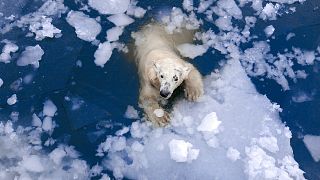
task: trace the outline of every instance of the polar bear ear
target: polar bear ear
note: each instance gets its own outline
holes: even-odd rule
[[[156,68],[150,68],[148,72],[148,76],[151,84],[155,87],[159,87],[160,85],[159,81],[157,77],[157,75],[155,69]]]

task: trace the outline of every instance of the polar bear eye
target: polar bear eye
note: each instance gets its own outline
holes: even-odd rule
[[[163,75],[160,75],[160,78],[163,78]]]

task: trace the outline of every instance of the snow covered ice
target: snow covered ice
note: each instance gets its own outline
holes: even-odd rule
[[[221,179],[261,179],[272,178],[277,179],[282,178],[303,179],[303,173],[293,158],[288,128],[281,123],[278,112],[274,110],[274,105],[264,96],[258,94],[238,61],[230,59],[220,74],[213,73],[205,79],[205,94],[203,99],[195,104],[180,100],[174,108],[172,126],[162,129],[153,129],[149,122],[135,121],[130,128],[130,137],[108,137],[101,147],[100,153],[106,153],[106,158],[103,165],[114,173],[115,178],[144,179],[171,179],[175,177],[197,179],[210,179],[214,178]],[[141,143],[140,151],[136,151],[131,145]],[[201,126],[205,131],[198,132],[195,128]],[[215,142],[217,146],[210,146],[210,142]],[[123,142],[120,149],[116,144]],[[222,97],[222,102],[214,100]],[[218,127],[219,131],[210,131]],[[182,164],[176,164],[177,160]],[[185,171],[186,167],[190,171]],[[207,125],[208,129],[203,128]]]
[[[123,13],[127,10],[130,3],[130,0],[93,0],[89,0],[88,3],[92,8],[97,10],[99,13],[104,14],[118,14]]]
[[[39,68],[40,64],[39,62],[44,54],[44,52],[42,48],[38,45],[34,46],[27,46],[20,56],[21,57],[17,60],[17,64],[18,66],[22,66],[33,65],[35,68]]]

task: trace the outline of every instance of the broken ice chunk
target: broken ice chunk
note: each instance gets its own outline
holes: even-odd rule
[[[49,158],[52,160],[53,160],[54,163],[58,165],[62,162],[62,160],[67,154],[65,150],[63,148],[59,147],[55,149],[49,154]]]
[[[119,38],[122,34],[123,32],[123,28],[121,27],[114,27],[108,30],[107,31],[107,40],[110,42],[119,40]]]
[[[2,53],[0,55],[0,62],[9,63],[11,59],[11,55],[10,54],[15,52],[20,48],[17,45],[12,43],[8,41],[8,43],[7,41],[4,47],[3,46]]]
[[[87,15],[82,12],[78,11],[70,11],[68,14],[66,19],[69,24],[75,28],[78,39],[79,38],[86,41],[93,41],[95,40],[97,35],[99,34],[101,30],[101,26],[100,25],[95,19],[91,18]]]
[[[111,22],[117,26],[126,26],[134,22],[134,20],[127,15],[123,14],[118,14],[110,16],[107,19]]]
[[[110,43],[108,42],[103,42],[105,43],[100,43],[97,50],[95,51],[94,55],[95,59],[94,61],[97,66],[104,67],[105,63],[109,60],[112,54],[112,51],[113,49]]]
[[[199,149],[192,149],[193,145],[190,143],[183,140],[179,140],[173,139],[169,142],[169,146],[171,159],[175,160],[177,162],[190,162],[193,160],[197,159],[198,156],[200,151]]]
[[[232,147],[229,147],[227,151],[227,155],[226,153],[227,156],[230,160],[235,161],[239,159],[240,159],[240,152],[236,149]]]
[[[89,0],[88,2],[89,6],[90,6],[94,9],[98,11],[99,13],[104,14],[118,14],[123,13],[127,10],[130,3],[130,0]]]
[[[217,116],[215,112],[212,112],[210,113],[203,118],[201,123],[197,128],[198,131],[201,131],[212,132],[216,130],[217,130],[221,123],[221,121],[219,121]]]
[[[34,46],[27,46],[20,56],[18,60],[17,61],[17,65],[20,66],[34,65],[35,68],[38,68],[39,66],[39,62],[44,54],[44,52],[42,48],[38,45]]]
[[[43,120],[42,129],[45,131],[50,131],[54,128],[53,127],[52,117],[47,116],[47,118],[46,116]]]
[[[4,82],[3,81],[0,77],[0,88],[2,86]]]
[[[42,122],[40,118],[35,114],[33,114],[32,117],[32,125],[36,127],[41,127],[42,126]]]
[[[133,106],[128,105],[127,109],[125,113],[124,117],[128,119],[138,119],[139,117],[138,111],[136,109],[135,110]]]
[[[14,94],[12,96],[7,99],[7,104],[10,105],[14,105],[17,101],[17,96],[18,95]]]
[[[41,162],[39,157],[35,155],[31,155],[27,157],[23,157],[23,159],[21,163],[21,166],[28,171],[33,172],[37,172],[35,173],[39,172],[37,173],[44,171],[44,168]]]
[[[47,100],[44,104],[43,110],[43,114],[46,116],[53,117],[55,114],[57,110],[57,108],[54,103],[50,100]]]
[[[306,135],[305,135],[303,139],[303,141],[305,145],[310,153],[312,157],[315,162],[319,162],[320,160],[320,136]]]
[[[275,28],[271,25],[267,26],[264,30],[264,31],[267,37],[271,36],[274,32],[275,30]]]
[[[164,111],[161,109],[156,109],[155,108],[154,113],[158,118],[159,116],[159,118],[164,116]]]
[[[197,45],[186,43],[187,44],[182,44],[177,46],[178,51],[179,51],[182,56],[187,57],[193,59],[196,57],[201,56],[206,52],[208,48],[204,45]]]

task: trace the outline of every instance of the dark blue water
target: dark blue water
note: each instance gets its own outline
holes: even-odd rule
[[[132,121],[123,117],[128,104],[138,109],[137,101],[139,85],[135,67],[125,55],[114,51],[111,59],[102,69],[94,64],[94,53],[97,47],[77,38],[73,28],[65,20],[65,15],[61,18],[54,19],[53,24],[62,30],[63,36],[57,39],[45,39],[37,43],[33,37],[29,38],[25,37],[26,31],[16,28],[5,34],[0,35],[0,39],[7,39],[14,40],[19,47],[19,53],[27,46],[39,44],[45,52],[39,67],[36,71],[31,67],[18,67],[15,63],[5,64],[0,63],[0,77],[6,82],[0,90],[0,119],[8,119],[12,111],[18,111],[20,119],[16,124],[30,125],[32,114],[42,112],[43,102],[47,99],[51,99],[58,108],[58,115],[54,118],[58,125],[52,136],[60,142],[66,143],[75,146],[82,156],[89,164],[94,165],[101,160],[95,157],[97,147],[107,134],[112,134],[124,125],[130,125]],[[306,134],[320,135],[320,65],[317,61],[313,66],[295,68],[304,69],[309,75],[307,79],[296,82],[290,82],[290,91],[283,91],[281,87],[272,80],[251,78],[259,92],[266,95],[272,101],[280,104],[283,109],[281,114],[282,121],[288,125],[293,135],[291,142],[294,152],[294,157],[302,169],[306,172],[305,177],[309,179],[320,179],[320,163],[315,163],[303,143],[301,137]],[[297,7],[295,13],[288,14],[284,13],[277,21],[266,21],[259,20],[252,33],[258,36],[258,40],[266,40],[263,30],[266,25],[272,24],[276,29],[275,34],[276,38],[270,41],[271,51],[274,55],[279,52],[283,52],[287,48],[296,47],[313,50],[320,44],[320,10],[313,7],[320,6],[320,0],[309,0],[302,5],[298,4],[290,5]],[[130,43],[130,32],[136,30],[141,25],[147,22],[162,9],[173,7],[181,7],[181,1],[165,0],[152,0],[144,1],[140,0],[138,5],[146,9],[150,4],[153,10],[147,12],[144,18],[127,27],[122,35],[121,40],[126,43]],[[224,57],[216,51],[215,53],[208,52],[203,56],[192,61],[204,76],[211,73],[214,69],[219,68],[219,61],[223,61]],[[29,74],[33,74],[35,83],[24,85],[19,89],[10,88],[11,83]],[[308,102],[296,103],[292,101],[292,96],[301,91],[314,93],[313,100]],[[33,11],[42,4],[37,1],[19,4],[19,12],[25,14]],[[8,106],[5,100],[15,92],[19,98],[19,102],[13,106]],[[102,17],[102,33],[114,26]],[[205,31],[210,28],[215,31],[219,30],[212,24],[206,21],[202,27]],[[80,7],[72,1],[65,1],[65,5],[72,9],[76,10]],[[73,102],[83,103],[79,110],[71,110]],[[291,31],[297,36],[286,42],[286,36]],[[252,15],[250,8],[243,8],[244,15]],[[252,43],[242,44],[242,50],[252,47]],[[99,16],[98,12],[91,11],[90,16],[95,17]],[[76,67],[76,62],[80,60],[82,64],[82,68]],[[101,33],[98,39],[103,40],[105,34]],[[244,22],[237,22],[241,28]]]

